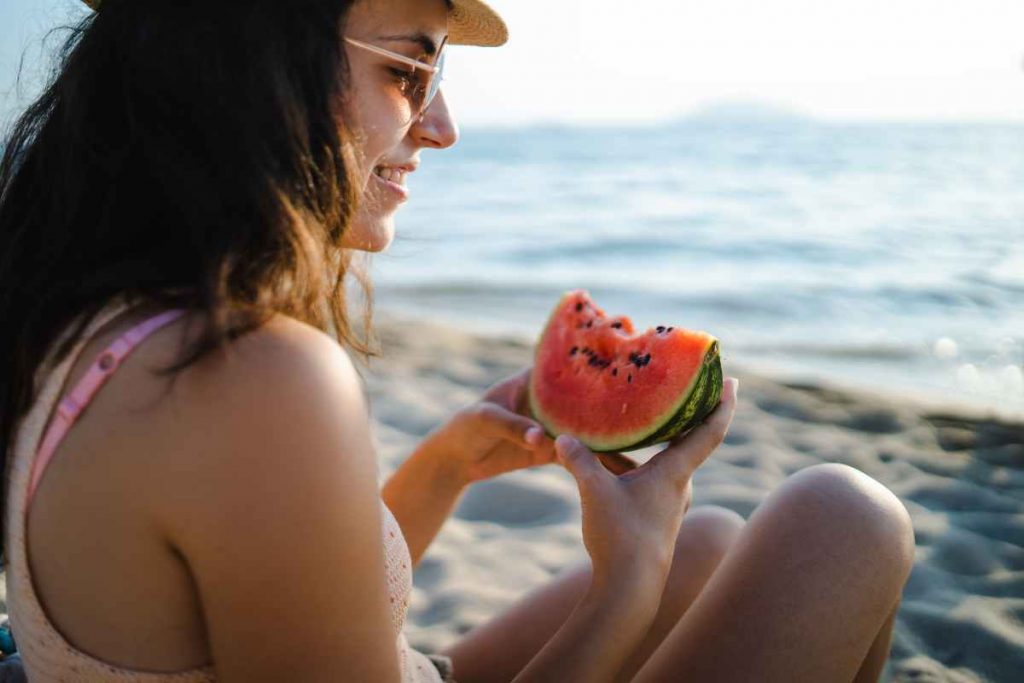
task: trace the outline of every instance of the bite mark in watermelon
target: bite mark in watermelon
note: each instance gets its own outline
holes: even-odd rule
[[[551,437],[569,433],[595,452],[628,451],[667,441],[696,427],[720,403],[723,381],[718,339],[704,332],[661,326],[636,334],[628,316],[607,316],[583,289],[566,293],[555,307],[536,346],[529,388],[529,399],[532,412]]]

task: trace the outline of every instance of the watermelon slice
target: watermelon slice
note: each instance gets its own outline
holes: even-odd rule
[[[567,292],[556,305],[536,346],[529,388],[530,410],[552,438],[564,432],[575,437],[595,452],[628,451],[667,441],[696,427],[719,404],[723,383],[718,339],[706,333],[661,326],[636,335],[628,316],[608,317],[592,300],[585,290]]]

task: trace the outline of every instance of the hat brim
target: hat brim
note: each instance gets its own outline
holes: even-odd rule
[[[508,39],[508,28],[497,12],[481,0],[452,0],[453,8],[449,15],[449,44],[492,47],[503,45]]]
[[[449,44],[470,45],[490,47],[503,45],[508,39],[508,30],[505,23],[495,10],[481,0],[451,0],[453,7],[449,16]],[[83,0],[84,3],[94,10],[98,8],[101,0]]]

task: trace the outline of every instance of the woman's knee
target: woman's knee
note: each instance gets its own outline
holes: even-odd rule
[[[742,531],[745,523],[743,517],[733,511],[722,507],[709,505],[692,508],[685,513],[676,541],[674,559],[666,583],[661,605],[652,632],[656,641],[667,633],[689,607],[704,587]],[[653,650],[652,642],[647,642]]]
[[[901,573],[903,582],[912,570],[915,544],[912,520],[906,508],[896,495],[881,483],[853,467],[838,463],[828,463],[808,467],[789,477],[779,489],[773,505],[782,506],[806,536],[806,543],[826,543],[828,547],[863,552],[868,548],[877,562],[888,562],[892,571]]]
[[[745,523],[744,518],[733,510],[715,505],[707,505],[691,508],[685,515],[676,540],[676,553],[696,554],[714,559],[716,564],[740,535]]]

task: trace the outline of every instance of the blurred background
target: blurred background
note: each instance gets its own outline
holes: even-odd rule
[[[409,180],[411,200],[399,213],[397,241],[373,261],[378,307],[385,311],[438,319],[485,332],[534,338],[561,292],[585,287],[608,313],[629,313],[640,328],[662,324],[705,330],[721,338],[727,373],[730,362],[776,376],[849,384],[1024,417],[1024,4],[1016,0],[941,1],[821,0],[636,0],[626,3],[603,0],[492,0],[509,24],[512,39],[501,50],[454,46],[449,54],[444,92],[462,127],[461,142],[451,150],[424,153],[422,168]],[[0,6],[0,110],[3,124],[35,95],[60,35],[46,32],[85,14],[78,0],[5,0]]]

